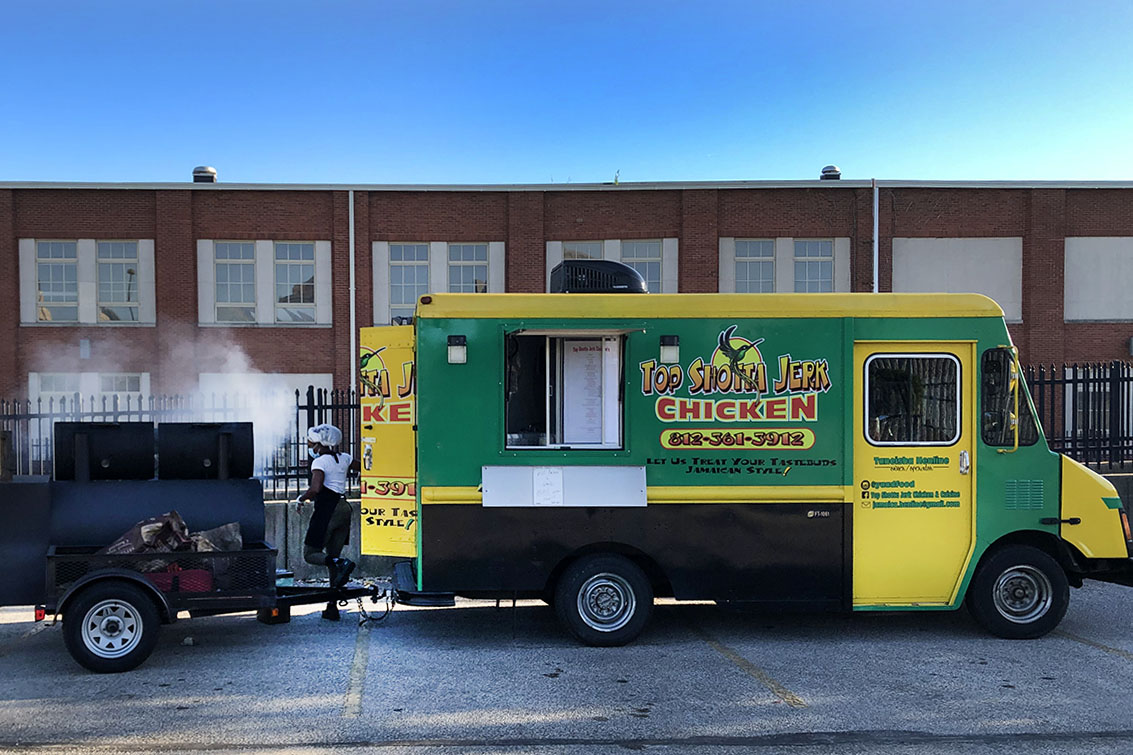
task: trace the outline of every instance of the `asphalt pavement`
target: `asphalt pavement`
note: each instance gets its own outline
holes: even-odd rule
[[[1071,608],[1057,632],[1037,641],[1004,641],[985,634],[963,611],[908,614],[751,614],[704,604],[658,603],[648,630],[630,647],[602,649],[580,646],[559,627],[550,608],[538,602],[502,603],[463,600],[453,609],[396,609],[385,621],[360,625],[353,604],[338,624],[322,620],[316,608],[297,610],[288,625],[263,626],[251,614],[184,620],[163,628],[158,648],[140,668],[124,674],[97,675],[78,667],[63,647],[61,627],[32,623],[31,608],[0,609],[0,752],[216,752],[603,753],[648,750],[682,753],[787,752],[805,755],[824,753],[1133,753],[1133,721],[1129,715],[1133,678],[1133,590],[1091,582],[1072,593]]]

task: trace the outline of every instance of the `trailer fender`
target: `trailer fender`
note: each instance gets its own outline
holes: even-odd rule
[[[92,584],[111,580],[128,582],[138,586],[152,598],[158,610],[163,623],[174,623],[177,617],[176,611],[172,610],[166,597],[157,587],[140,573],[126,569],[116,568],[109,568],[99,570],[86,574],[75,582],[63,595],[54,609],[54,613],[59,614],[65,613],[66,607],[69,601],[82,590]]]

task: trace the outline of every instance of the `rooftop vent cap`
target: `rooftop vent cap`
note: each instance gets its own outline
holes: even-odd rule
[[[198,166],[193,169],[193,183],[217,183],[217,173],[216,169],[210,166]]]
[[[839,180],[841,176],[841,172],[839,167],[835,165],[828,165],[822,168],[820,178],[822,180]]]

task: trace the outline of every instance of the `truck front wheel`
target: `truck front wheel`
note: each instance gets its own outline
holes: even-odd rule
[[[638,636],[646,624],[652,611],[653,591],[649,580],[640,567],[625,557],[612,554],[601,554],[583,557],[568,567],[557,584],[554,599],[554,607],[560,620],[573,635],[586,644],[596,646],[617,646],[627,644]]]
[[[1017,545],[1006,547],[991,555],[987,561],[980,565],[969,587],[966,602],[975,619],[991,633],[1007,639],[1032,639],[1044,636],[1058,625],[1066,613],[1069,602],[1069,587],[1065,572],[1054,558],[1035,547]]]
[[[66,647],[76,661],[89,670],[100,673],[113,673],[131,670],[141,664],[151,653],[156,645],[160,623],[159,613],[152,599],[139,588],[125,582],[100,582],[84,589],[71,600],[65,610],[63,631]]]

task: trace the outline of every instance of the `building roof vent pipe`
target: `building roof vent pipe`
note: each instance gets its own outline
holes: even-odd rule
[[[839,167],[835,165],[828,165],[822,168],[820,178],[822,180],[839,180],[841,177],[841,172]]]
[[[193,169],[193,183],[217,183],[217,173],[216,169],[210,166],[198,166]]]

